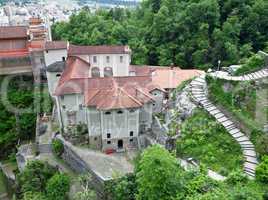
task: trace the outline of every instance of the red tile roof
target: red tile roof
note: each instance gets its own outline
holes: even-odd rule
[[[63,49],[67,49],[67,42],[65,41],[48,41],[47,43],[46,41],[45,48],[47,50],[52,50]]]
[[[173,89],[180,85],[182,82],[193,78],[205,72],[198,70],[192,70],[172,69],[163,70],[161,69],[156,69],[152,74],[152,82],[161,86],[162,88],[167,89]]]
[[[59,81],[59,84],[61,84],[69,80],[79,78],[88,78],[89,76],[89,74],[90,64],[85,61],[82,59],[78,57],[68,57],[67,61],[66,62],[66,66],[67,66],[62,75]]]
[[[134,70],[138,72],[138,76],[114,77],[89,78],[89,74],[90,64],[78,57],[68,57],[66,66],[55,92],[55,95],[59,96],[66,94],[84,94],[84,104],[88,106],[93,106],[98,109],[105,110],[123,108],[134,108],[139,107],[148,102],[153,101],[153,97],[151,96],[150,91],[157,89],[164,92],[164,89],[169,89],[176,88],[182,81],[187,80],[202,73],[200,70],[183,70],[179,68],[162,67],[154,66],[147,66],[141,67],[135,66],[131,66],[130,70]]]
[[[17,50],[3,51],[0,51],[0,58],[5,58],[20,57],[27,57],[29,56],[29,52],[28,49],[21,49]]]
[[[136,76],[145,75],[151,75],[152,77],[152,82],[151,91],[155,86],[155,89],[174,89],[184,81],[190,79],[203,73],[205,73],[203,71],[194,69],[182,69],[178,67],[173,67],[147,66],[143,66],[131,65],[130,68],[130,72],[135,72]],[[158,88],[156,87],[159,86]]]
[[[147,84],[151,82],[150,77],[146,76],[141,77],[115,77],[93,78],[89,78],[71,79],[58,86],[55,93],[58,96],[66,94],[76,94],[83,93],[85,98],[84,101],[85,105],[90,106],[94,106],[98,109],[105,110],[123,108],[130,108],[141,107],[145,103],[154,100],[147,89],[143,87]]]
[[[10,39],[23,38],[27,38],[27,27],[25,26],[1,26],[0,29],[0,39]]]
[[[88,54],[86,55],[97,54],[121,54],[130,53],[131,51],[129,47],[127,46],[108,46],[104,45],[100,46],[83,46],[71,45],[70,43],[68,51],[69,56],[70,55],[81,55]]]
[[[124,89],[120,88],[111,88],[113,89],[108,89],[98,90],[93,96],[89,96],[92,98],[85,97],[87,98],[85,102],[87,106],[93,106],[101,110],[106,110],[124,108],[135,108],[143,106],[142,102],[140,102],[134,97],[129,94]]]

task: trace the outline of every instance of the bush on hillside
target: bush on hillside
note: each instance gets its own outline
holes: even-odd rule
[[[46,188],[46,192],[48,200],[63,200],[67,199],[67,194],[70,189],[70,177],[64,174],[55,174],[50,180],[49,178]]]
[[[266,156],[268,155],[264,156],[262,161],[258,166],[256,169],[256,179],[261,182],[264,183],[266,183],[267,185],[268,181],[268,156]]]
[[[57,172],[56,168],[53,167],[46,162],[38,161],[40,160],[36,160],[28,163],[24,170],[18,174],[16,178],[18,189],[18,191],[23,193],[30,192],[41,192],[45,190],[46,184],[49,179]]]
[[[248,59],[246,63],[242,65],[242,67],[238,69],[235,73],[235,75],[241,75],[249,73],[256,71],[260,69],[264,66],[265,62],[264,58],[261,56],[257,54],[255,55],[254,55]]]
[[[64,146],[61,140],[57,139],[54,139],[52,142],[52,149],[53,153],[59,157],[63,154],[64,150]]]

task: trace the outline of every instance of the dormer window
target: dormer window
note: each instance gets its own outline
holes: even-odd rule
[[[97,63],[97,56],[93,56],[93,63]]]
[[[110,56],[106,56],[106,63],[110,63]]]

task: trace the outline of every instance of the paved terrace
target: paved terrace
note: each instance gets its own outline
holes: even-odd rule
[[[101,152],[92,150],[88,148],[78,147],[73,145],[69,142],[65,140],[60,136],[56,136],[58,137],[62,140],[64,140],[64,144],[66,145],[82,159],[95,174],[104,181],[107,181],[113,179],[115,175],[123,176],[124,175],[129,173],[133,173],[134,169],[134,168],[130,160],[133,155],[136,152],[130,152],[130,156],[125,153],[117,153],[108,155]]]

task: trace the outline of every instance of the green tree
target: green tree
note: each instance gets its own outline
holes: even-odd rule
[[[268,156],[263,156],[262,161],[257,167],[256,170],[256,179],[259,181],[267,184],[268,182]]]
[[[177,194],[177,192],[182,191],[183,184],[182,183],[183,179],[180,178],[182,171],[178,165],[176,160],[168,151],[161,147],[156,145],[145,150],[142,154],[141,159],[138,164],[138,170],[136,174],[137,178],[136,180],[138,188],[137,197],[136,195],[137,200],[159,200],[157,199],[165,200],[169,200]]]
[[[55,174],[57,170],[46,162],[36,160],[28,163],[23,171],[18,174],[16,178],[17,184],[19,188],[19,189],[22,193],[31,192],[41,192],[45,191],[46,185],[48,180]]]
[[[56,174],[48,180],[46,188],[46,195],[48,199],[49,200],[65,200],[67,197],[67,193],[69,192],[70,188],[70,179],[68,175],[62,174],[56,173],[58,174]]]

